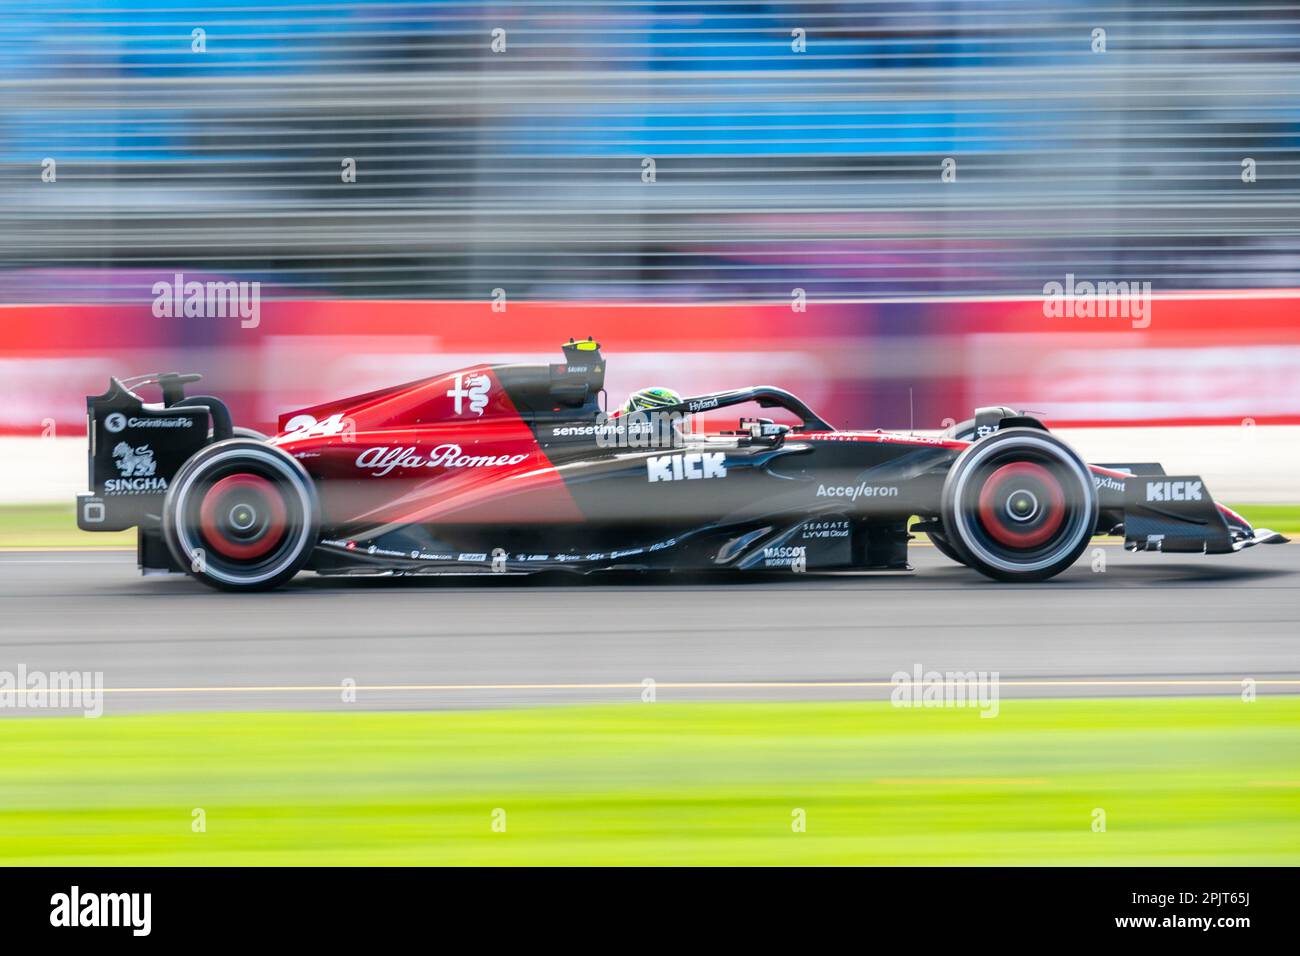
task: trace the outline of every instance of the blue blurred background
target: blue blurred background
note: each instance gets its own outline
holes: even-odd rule
[[[140,272],[201,271],[264,281],[268,297],[482,299],[498,286],[525,300],[786,301],[797,286],[814,299],[1035,294],[1066,273],[1151,282],[1156,290],[1280,288],[1300,286],[1300,8],[1257,2],[801,2],[327,2],[33,0],[0,8],[0,302],[137,301]],[[44,159],[57,161],[57,183],[41,182]],[[1242,182],[1242,159],[1256,160],[1257,181]],[[356,182],[341,181],[343,159],[356,161]],[[940,179],[944,159],[956,160],[955,182]],[[505,30],[503,52],[491,49],[495,29]],[[644,160],[654,160],[654,183],[643,181]]]

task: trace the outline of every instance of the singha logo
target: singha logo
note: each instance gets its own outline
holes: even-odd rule
[[[502,548],[494,548],[491,554],[491,570],[495,573],[504,573],[507,569],[507,552]]]
[[[446,393],[448,397],[453,398],[454,402],[454,410],[457,415],[462,414],[464,399],[469,398],[469,409],[475,414],[481,416],[486,406],[491,385],[490,380],[486,375],[475,375],[465,379],[461,373],[456,373],[454,388]]]
[[[113,455],[115,463],[123,477],[150,477],[155,475],[156,467],[153,451],[147,444],[135,447],[125,442],[120,442],[114,448]]]

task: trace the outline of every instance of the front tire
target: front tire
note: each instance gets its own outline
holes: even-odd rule
[[[1068,445],[1046,432],[1029,428],[1011,428],[988,436],[962,452],[948,474],[942,493],[942,521],[947,542],[967,565],[992,578],[1003,581],[1022,582],[1047,580],[1071,566],[1086,548],[1098,522],[1098,500],[1091,473],[1082,460]]]
[[[314,484],[299,463],[281,450],[249,438],[233,438],[204,447],[185,463],[172,481],[163,503],[163,534],[173,558],[195,579],[220,590],[252,591],[272,589],[293,577],[309,560],[319,533],[319,507]]]

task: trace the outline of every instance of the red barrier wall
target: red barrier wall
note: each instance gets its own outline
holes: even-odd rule
[[[1300,423],[1300,292],[1238,293],[1155,297],[1145,329],[1126,318],[1046,318],[1041,299],[810,304],[802,314],[785,305],[670,306],[512,303],[501,313],[484,302],[263,301],[257,328],[242,328],[238,318],[156,318],[147,301],[140,306],[12,306],[0,308],[5,331],[0,348],[0,434],[81,431],[86,394],[102,391],[109,377],[164,370],[201,372],[204,390],[227,399],[238,422],[269,430],[279,412],[480,361],[556,361],[561,340],[593,334],[605,347],[611,404],[635,387],[662,383],[689,394],[750,384],[773,384],[791,389],[840,427],[938,428],[981,404],[1007,404],[1035,411],[1054,424]]]

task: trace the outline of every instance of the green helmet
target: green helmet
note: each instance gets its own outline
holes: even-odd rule
[[[682,397],[674,390],[662,387],[649,387],[635,392],[630,395],[624,407],[624,413],[669,407],[679,404]]]

